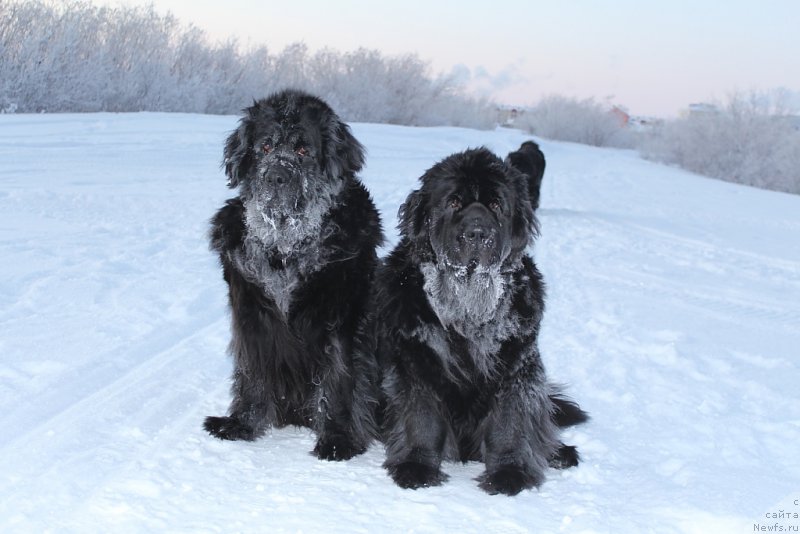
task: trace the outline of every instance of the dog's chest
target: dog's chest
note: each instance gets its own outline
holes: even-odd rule
[[[271,247],[266,247],[256,240],[247,240],[237,255],[237,263],[240,269],[251,282],[260,286],[267,296],[271,297],[284,316],[288,316],[290,308],[296,295],[310,276],[321,269],[325,260],[325,254],[318,241],[307,239],[300,243],[289,253],[284,253]]]
[[[261,281],[262,287],[267,294],[272,297],[279,309],[287,316],[292,301],[292,297],[295,290],[299,284],[302,276],[297,264],[292,261],[285,265],[277,266],[274,267],[270,265],[265,266]]]
[[[440,325],[427,324],[419,326],[414,333],[415,337],[428,346],[438,357],[445,372],[456,379],[471,378],[476,374],[485,378],[490,378],[497,374],[500,361],[500,353],[504,342],[519,334],[520,322],[516,316],[507,309],[490,323],[478,325],[469,323],[445,328]]]

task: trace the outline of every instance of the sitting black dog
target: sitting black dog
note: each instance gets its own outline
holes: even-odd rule
[[[388,454],[384,465],[397,484],[406,489],[437,485],[447,479],[440,467],[442,460],[483,461],[487,470],[478,480],[484,491],[511,495],[543,483],[547,466],[562,468],[578,465],[577,450],[560,442],[558,428],[586,421],[586,414],[548,382],[536,343],[544,306],[543,279],[526,250],[538,229],[530,198],[530,178],[483,147],[452,155],[433,166],[422,176],[420,189],[411,193],[400,210],[401,241],[378,270],[375,289],[374,350],[380,362],[384,409],[383,436]]]
[[[238,129],[226,140],[224,165],[230,186],[240,192],[212,218],[211,248],[218,253],[228,287],[232,320],[233,398],[227,417],[207,417],[204,428],[220,439],[254,440],[272,426],[297,425],[311,428],[317,433],[316,456],[325,459],[342,461],[364,451],[376,432],[374,423],[376,366],[373,359],[353,354],[354,338],[366,314],[369,292],[377,262],[376,247],[383,241],[379,217],[370,195],[355,175],[364,163],[363,147],[324,101],[304,93],[290,90],[275,94],[246,109]]]

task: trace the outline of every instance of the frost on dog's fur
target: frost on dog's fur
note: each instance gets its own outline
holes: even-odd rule
[[[306,210],[286,213],[270,205],[271,196],[268,188],[259,191],[244,200],[246,235],[244,246],[231,252],[231,258],[249,280],[259,285],[273,297],[283,314],[288,314],[293,291],[300,282],[324,266],[330,251],[320,245],[337,232],[336,224],[328,215],[333,206],[342,201],[338,197],[341,193],[344,182],[315,179],[313,188],[307,185],[309,178],[304,176],[302,190]],[[268,259],[276,252],[280,258],[280,265],[273,267]]]
[[[445,327],[453,327],[460,331],[472,325],[484,325],[492,321],[500,312],[501,303],[507,303],[508,299],[503,299],[509,275],[501,273],[499,266],[479,267],[470,275],[466,266],[453,267],[446,264],[439,265],[432,262],[420,263],[419,267],[424,279],[424,290],[430,304]]]

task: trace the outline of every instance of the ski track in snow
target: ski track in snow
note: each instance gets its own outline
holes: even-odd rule
[[[757,525],[800,526],[800,520],[768,516],[781,511],[800,514],[800,462],[797,455],[800,432],[800,198],[711,180],[642,160],[632,152],[541,141],[548,163],[542,190],[542,235],[532,250],[549,289],[540,345],[551,377],[594,416],[589,424],[564,432],[565,442],[577,444],[584,460],[577,469],[551,473],[542,488],[512,498],[484,495],[473,479],[483,471],[479,463],[444,465],[451,479],[441,487],[409,492],[395,487],[382,469],[383,452],[379,444],[348,463],[320,462],[310,455],[314,437],[305,429],[278,429],[254,443],[221,442],[202,431],[203,416],[224,413],[229,400],[228,318],[224,283],[206,241],[207,221],[230,193],[219,167],[223,140],[236,125],[236,117],[146,114],[0,115],[0,389],[0,531],[5,532],[727,532],[752,532]],[[528,137],[519,132],[354,124],[352,130],[369,151],[363,178],[383,215],[388,250],[396,241],[397,208],[429,165],[453,152],[484,144],[503,156]]]

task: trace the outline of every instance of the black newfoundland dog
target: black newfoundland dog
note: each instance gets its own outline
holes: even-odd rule
[[[518,158],[526,158],[530,147],[525,145],[504,162],[484,147],[455,154],[436,164],[422,176],[420,189],[412,192],[400,210],[401,240],[376,275],[375,350],[380,362],[384,409],[383,436],[388,454],[384,465],[396,483],[405,489],[438,485],[448,478],[440,469],[442,460],[484,461],[486,470],[478,482],[486,492],[512,495],[542,483],[548,466],[560,468],[578,465],[577,450],[560,442],[558,428],[586,421],[587,415],[548,382],[536,342],[544,306],[544,287],[541,275],[526,250],[538,228],[530,200],[530,169],[513,167]]]
[[[326,103],[316,97],[291,89],[258,101],[245,110],[239,126],[227,140],[224,151],[224,166],[231,188],[238,188],[238,197],[228,200],[211,220],[211,248],[218,253],[228,287],[232,322],[232,339],[229,349],[234,361],[232,400],[227,417],[207,417],[204,428],[219,439],[254,440],[272,426],[298,425],[312,428],[318,436],[314,452],[321,459],[342,460],[363,452],[374,434],[375,362],[353,353],[354,337],[365,315],[369,292],[377,261],[376,248],[383,240],[378,214],[369,194],[355,175],[364,163],[364,148]]]

